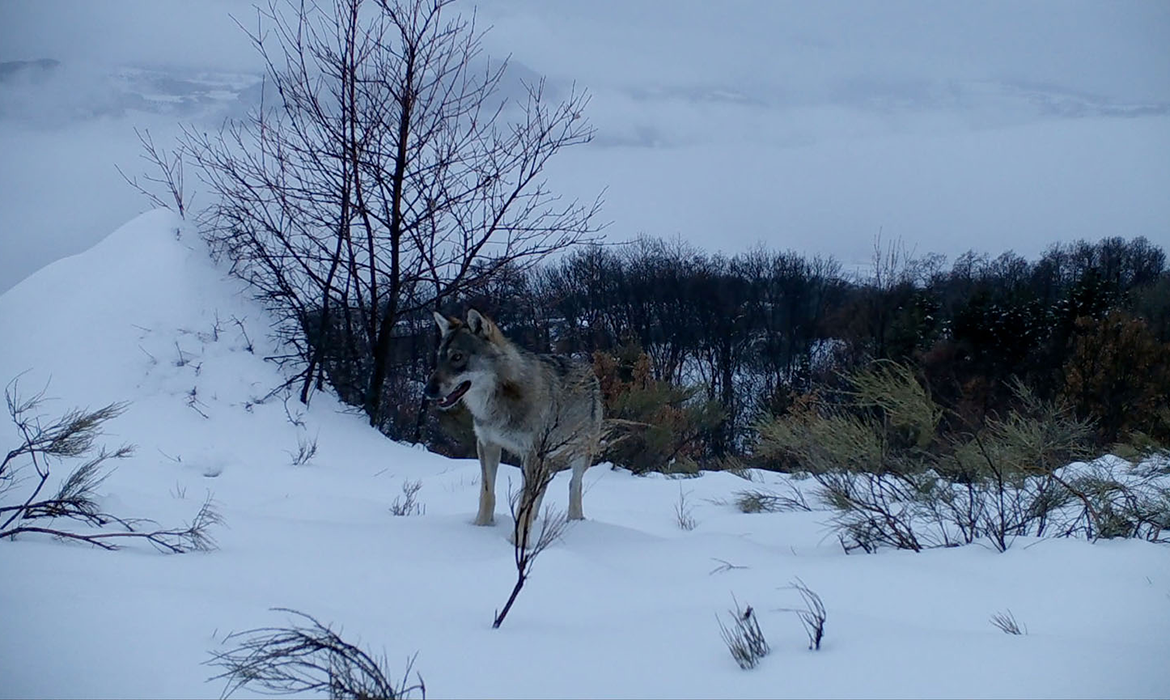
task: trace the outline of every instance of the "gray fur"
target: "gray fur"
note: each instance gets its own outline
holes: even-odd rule
[[[492,321],[472,309],[468,311],[466,322],[436,314],[435,320],[443,334],[437,355],[436,369],[427,385],[426,396],[437,401],[439,409],[451,409],[461,400],[472,414],[482,478],[477,526],[494,523],[495,483],[501,448],[521,457],[526,481],[542,455],[553,470],[572,467],[568,519],[582,519],[582,478],[597,451],[600,440],[603,412],[600,386],[590,366],[564,356],[537,354],[521,349],[506,339]],[[539,512],[541,493],[532,512]]]

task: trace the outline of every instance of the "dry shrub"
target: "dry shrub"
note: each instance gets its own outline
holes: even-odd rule
[[[699,399],[697,387],[682,387],[652,378],[649,357],[635,346],[626,346],[611,354],[599,351],[593,354],[594,370],[600,381],[607,417],[616,430],[605,451],[604,459],[638,474],[653,472],[675,473],[685,475],[696,474],[704,454],[704,435],[715,429],[723,421],[723,412],[718,402]]]
[[[1161,542],[1170,528],[1170,477],[1158,471],[1103,459],[1074,474],[1061,467],[1086,456],[1092,429],[1064,404],[1041,401],[1020,383],[1013,384],[1015,407],[957,435],[942,436],[938,427],[943,413],[908,368],[883,362],[852,376],[844,400],[831,402],[808,396],[783,417],[766,419],[758,424],[760,455],[788,460],[817,480],[821,499],[836,511],[832,522],[845,551],[859,549],[870,552],[885,546],[918,551],[925,548],[965,544],[984,539],[1003,552],[1020,536],[1136,537]]]
[[[722,637],[730,653],[742,670],[747,670],[755,667],[761,659],[770,652],[770,647],[759,625],[754,609],[750,605],[741,608],[737,600],[734,600],[734,609],[727,611],[731,621],[730,627],[717,618]]]

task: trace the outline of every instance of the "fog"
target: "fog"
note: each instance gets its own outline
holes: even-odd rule
[[[587,115],[599,130],[592,144],[565,152],[550,168],[550,185],[570,195],[589,198],[605,188],[607,236],[620,241],[642,234],[680,237],[699,246],[732,254],[757,244],[836,256],[850,266],[869,259],[877,232],[914,250],[956,256],[971,248],[996,255],[1010,249],[1032,257],[1059,240],[1141,235],[1170,248],[1170,58],[1170,4],[1141,2],[865,3],[679,0],[662,2],[487,0],[454,6],[475,16],[489,55],[511,58],[515,76],[547,75],[554,93],[576,84],[593,94]],[[53,259],[80,251],[147,206],[119,177],[113,166],[141,170],[133,129],[147,127],[164,142],[180,122],[210,127],[254,104],[261,65],[239,23],[255,27],[255,11],[247,0],[6,0],[0,11],[0,292]]]

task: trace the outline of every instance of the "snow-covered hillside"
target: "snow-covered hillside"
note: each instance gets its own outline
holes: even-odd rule
[[[101,487],[102,503],[112,512],[174,524],[191,518],[210,492],[226,521],[214,552],[163,556],[143,543],[112,552],[28,535],[0,545],[0,697],[206,697],[222,692],[205,662],[228,632],[290,622],[274,605],[302,610],[385,656],[395,671],[414,653],[430,697],[1166,697],[1170,687],[1170,550],[1145,541],[1021,541],[1004,555],[986,547],[846,556],[825,524],[827,512],[743,514],[727,503],[739,489],[779,487],[784,475],[756,474],[757,484],[723,472],[685,480],[630,475],[602,464],[586,474],[586,517],[537,560],[533,575],[501,630],[490,628],[516,577],[506,515],[494,529],[473,527],[479,466],[473,461],[453,461],[389,441],[324,393],[307,409],[270,391],[280,380],[266,335],[270,322],[236,282],[212,265],[200,240],[169,212],[156,210],[131,221],[88,252],[52,264],[0,296],[0,377],[33,392],[49,382],[50,412],[128,400],[128,411],[109,424],[105,443],[138,445]],[[752,671],[740,671],[721,641],[715,618],[732,604],[732,595],[755,608],[773,651]],[[793,608],[801,601],[786,585],[798,577],[823,598],[828,616],[823,650],[811,652]],[[388,507],[408,481],[421,481],[421,515],[394,517]],[[991,615],[1008,609],[1029,630],[1025,636],[1007,636],[988,622]],[[308,464],[292,465],[298,443],[316,439],[318,451]],[[698,525],[683,531],[674,512],[682,493]],[[553,483],[546,502],[565,507],[567,473]],[[15,445],[16,431],[0,425],[0,451]]]

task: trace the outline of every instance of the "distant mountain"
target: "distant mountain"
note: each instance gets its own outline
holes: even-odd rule
[[[24,60],[0,62],[0,84],[17,76],[28,76],[32,77],[50,74],[61,65],[58,60],[46,58],[31,60]]]
[[[65,63],[49,57],[35,60],[0,62],[0,119],[39,125],[67,123],[101,117],[118,117],[135,112],[170,116],[180,120],[210,119],[217,122],[225,117],[242,116],[249,107],[259,102],[262,80],[260,75],[182,69],[127,66],[103,68]]]

